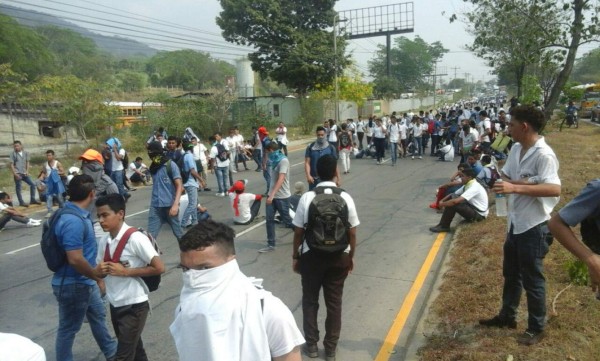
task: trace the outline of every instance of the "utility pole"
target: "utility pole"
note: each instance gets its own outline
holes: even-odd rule
[[[339,118],[339,98],[338,75],[338,69],[337,60],[338,56],[337,49],[337,35],[338,23],[347,21],[347,19],[339,19],[339,15],[337,12],[334,16],[333,32],[334,52],[334,78],[335,96],[334,94],[335,99],[334,104],[335,102],[335,106],[334,117],[337,125]]]
[[[467,95],[471,96],[470,95],[470,91],[468,83],[468,79],[470,75],[470,73],[466,72],[465,73],[465,84],[467,88]]]
[[[436,105],[436,91],[437,77],[439,76],[443,76],[447,75],[445,72],[445,68],[446,67],[442,68],[441,73],[438,73],[437,64],[439,62],[441,62],[441,60],[435,60],[434,63],[434,73],[428,76],[432,76],[433,80],[433,106],[435,109]]]
[[[452,79],[457,79],[457,70],[461,69],[459,68],[461,67],[451,67],[450,69],[454,71],[454,78]]]

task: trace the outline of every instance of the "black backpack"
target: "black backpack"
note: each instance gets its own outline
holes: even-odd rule
[[[335,187],[317,187],[313,190],[315,193],[315,197],[309,206],[308,215],[308,222],[306,225],[305,239],[310,249],[320,252],[327,253],[341,252],[345,250],[349,244],[348,230],[350,227],[348,219],[348,207],[346,202],[341,195],[342,189]],[[324,189],[329,189],[333,192],[327,195]]]
[[[41,249],[48,268],[53,272],[57,272],[61,267],[67,263],[67,258],[65,250],[59,243],[56,235],[55,234],[55,226],[62,214],[71,214],[77,216],[85,223],[85,220],[82,215],[75,210],[65,207],[63,207],[54,212],[50,218],[45,221],[43,225],[42,238],[40,242]],[[84,238],[87,237],[88,228],[84,223]]]
[[[340,146],[344,148],[348,147],[351,143],[350,137],[347,131],[343,131],[342,133],[341,131],[339,142],[340,140]]]
[[[216,144],[217,150],[217,159],[223,162],[229,159],[229,155],[224,145],[220,143],[218,143]]]

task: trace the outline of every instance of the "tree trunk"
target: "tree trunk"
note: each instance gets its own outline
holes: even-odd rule
[[[522,90],[523,84],[522,84],[525,72],[525,64],[522,64],[517,67],[517,69],[515,73],[517,82],[517,98],[521,99],[522,94]]]
[[[574,19],[571,26],[572,36],[567,56],[564,67],[560,72],[554,85],[551,90],[547,106],[544,111],[546,120],[550,120],[559,98],[561,92],[568,80],[573,67],[580,41],[581,41],[581,34],[583,27],[583,8],[585,0],[574,0],[573,3]]]

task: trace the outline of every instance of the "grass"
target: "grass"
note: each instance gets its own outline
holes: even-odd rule
[[[488,219],[482,223],[461,225],[454,237],[446,272],[443,277],[438,296],[433,303],[427,320],[426,343],[419,353],[421,360],[509,360],[553,360],[591,361],[600,359],[600,304],[588,286],[571,286],[557,297],[558,293],[570,284],[569,276],[565,265],[574,257],[555,240],[545,260],[545,275],[547,279],[547,291],[548,321],[546,338],[539,344],[531,347],[519,346],[516,342],[516,336],[524,331],[527,323],[526,297],[522,297],[517,330],[484,329],[477,326],[478,319],[491,317],[498,313],[501,301],[502,283],[502,249],[506,227],[505,219],[498,219],[492,210]],[[562,196],[556,211],[577,195],[589,180],[600,177],[600,128],[583,122],[578,129],[564,129],[559,134],[557,121],[548,125],[546,140],[556,153],[560,163],[559,173],[562,183]]]

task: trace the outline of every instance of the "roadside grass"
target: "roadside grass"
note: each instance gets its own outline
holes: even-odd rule
[[[497,314],[500,307],[503,281],[502,272],[502,248],[506,230],[506,219],[496,217],[493,207],[489,219],[480,223],[461,225],[454,237],[446,272],[443,277],[438,296],[432,304],[426,323],[426,344],[419,351],[420,360],[552,360],[591,361],[600,359],[600,303],[589,288],[584,286],[571,286],[557,297],[558,293],[571,284],[565,264],[575,258],[555,240],[545,260],[545,275],[547,279],[547,292],[548,324],[546,330],[546,337],[540,344],[528,347],[516,344],[516,336],[525,330],[527,323],[526,297],[523,291],[516,330],[480,328],[477,319],[489,318]],[[546,140],[556,153],[560,163],[559,173],[562,184],[562,196],[556,211],[577,195],[589,180],[600,177],[600,128],[583,122],[578,129],[564,129],[559,133],[556,121],[547,128]]]

